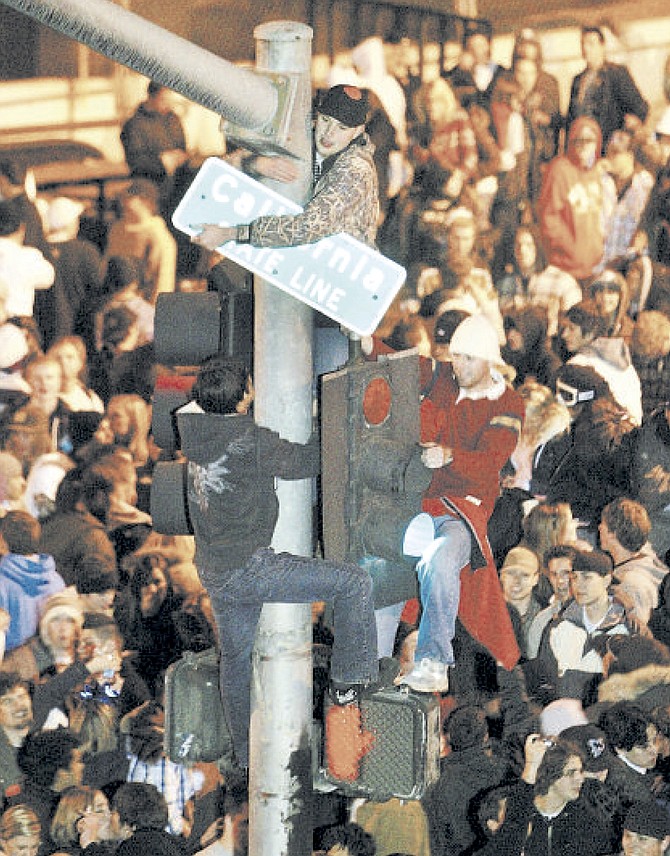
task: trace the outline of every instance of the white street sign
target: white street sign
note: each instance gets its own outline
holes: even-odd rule
[[[404,268],[347,234],[339,233],[316,243],[287,248],[261,248],[230,242],[218,248],[219,252],[286,292],[360,335],[368,335],[374,332],[407,276]],[[261,216],[272,214],[290,214],[302,212],[302,207],[236,169],[221,159],[212,157],[206,160],[173,214],[172,221],[176,228],[191,236],[198,233],[200,223],[215,223],[223,227],[245,224]]]

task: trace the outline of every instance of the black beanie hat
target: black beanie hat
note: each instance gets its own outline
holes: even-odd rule
[[[347,127],[352,128],[365,124],[368,110],[368,97],[367,90],[361,89],[356,86],[339,84],[333,87],[326,92],[318,105],[317,112],[335,119]]]

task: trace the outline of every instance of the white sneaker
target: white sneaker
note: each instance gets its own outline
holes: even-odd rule
[[[444,693],[448,691],[449,685],[448,666],[442,662],[428,658],[424,658],[415,663],[411,671],[405,675],[398,678],[396,684],[405,684],[417,692],[430,693]]]

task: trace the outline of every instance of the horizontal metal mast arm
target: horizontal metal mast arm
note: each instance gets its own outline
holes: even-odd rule
[[[93,50],[158,82],[245,128],[256,130],[270,122],[277,108],[278,100],[277,92],[270,81],[235,65],[108,0],[0,0],[4,4],[85,45]]]

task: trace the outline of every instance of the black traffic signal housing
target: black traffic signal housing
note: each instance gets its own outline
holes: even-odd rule
[[[328,559],[353,561],[366,567],[373,577],[375,607],[380,608],[419,596],[414,557],[404,556],[403,541],[408,524],[421,510],[422,496],[431,479],[431,472],[420,462],[419,357],[415,352],[403,352],[368,361],[354,361],[338,372],[323,376],[321,388],[322,444],[322,496],[324,553]],[[382,801],[392,797],[417,800],[439,776],[440,708],[437,697],[388,686],[362,698],[358,707],[348,710],[325,703],[322,748],[318,776],[347,794]]]
[[[220,277],[211,280],[221,286],[216,290],[194,293],[165,293],[158,296],[155,315],[154,338],[157,363],[170,369],[156,379],[152,404],[152,434],[157,445],[168,454],[176,454],[180,447],[176,418],[176,411],[188,402],[198,366],[209,356],[219,352],[250,360],[252,323],[251,294],[227,290]],[[154,469],[150,500],[150,510],[154,530],[164,535],[193,534],[187,509],[185,462],[178,460],[160,461]]]
[[[403,555],[404,532],[411,519],[420,512],[422,495],[430,483],[431,473],[420,461],[419,382],[419,357],[415,351],[380,356],[376,361],[355,361],[339,371],[323,376],[321,388],[322,440],[322,508],[324,554],[329,559],[362,562],[371,570],[375,585],[375,604],[378,608],[416,597],[419,593],[414,568],[417,559]]]

